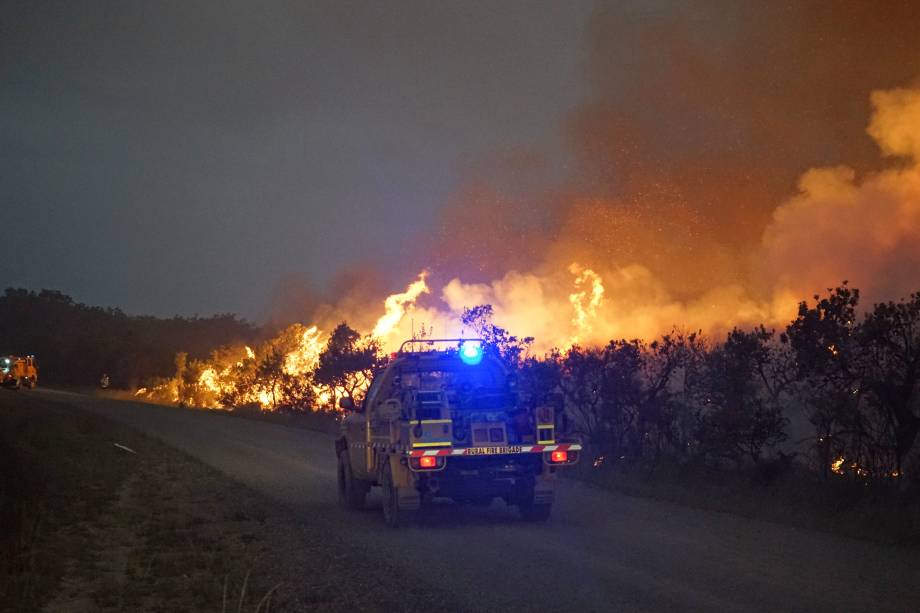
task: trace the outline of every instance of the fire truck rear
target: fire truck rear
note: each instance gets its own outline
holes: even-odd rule
[[[13,356],[4,356],[0,358],[0,385],[17,389],[24,387],[31,389],[37,385],[38,377],[38,373],[37,364],[34,356],[27,356],[23,357]]]
[[[566,420],[557,397],[531,398],[519,393],[514,377],[480,340],[445,339],[407,342],[375,376],[361,407],[344,398],[340,404],[346,411],[337,445],[339,502],[346,508],[362,508],[371,486],[381,486],[385,523],[400,526],[435,498],[448,498],[457,502],[486,505],[498,498],[517,507],[524,519],[534,521],[548,520],[554,499],[554,483],[557,469],[576,464],[581,447],[577,441],[565,438]]]

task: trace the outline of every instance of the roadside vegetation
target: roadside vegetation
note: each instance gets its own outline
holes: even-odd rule
[[[462,320],[514,371],[519,394],[525,403],[550,398],[566,412],[571,430],[587,445],[578,474],[582,479],[625,492],[909,546],[920,546],[920,295],[861,309],[858,291],[844,284],[801,304],[796,318],[784,330],[734,329],[722,339],[708,339],[699,333],[678,330],[651,341],[619,339],[600,347],[575,347],[541,356],[531,354],[532,339],[517,337],[494,324],[489,304],[466,310]],[[325,372],[314,374],[309,386],[366,378],[376,362],[353,330],[343,331],[344,323],[319,355]],[[236,409],[291,420],[298,414],[336,417],[296,398],[269,412],[245,405]],[[360,399],[361,387],[346,392]]]
[[[207,317],[181,317],[163,318],[128,315],[117,309],[90,306],[76,302],[69,296],[54,290],[29,291],[24,289],[7,288],[0,299],[0,354],[36,355],[39,361],[42,383],[71,386],[97,386],[103,373],[109,375],[113,388],[132,388],[151,377],[168,376],[175,371],[175,355],[185,351],[192,359],[204,357],[216,346],[229,342],[249,342],[261,333],[255,326],[232,315],[224,314]]]
[[[56,409],[11,392],[5,392],[0,411],[0,452],[5,470],[0,471],[3,553],[0,564],[0,610],[29,611],[45,607],[51,611],[128,610],[237,610],[254,611],[262,601],[262,610],[279,599],[269,563],[271,540],[265,533],[266,514],[249,495],[207,468],[127,428],[81,412]]]
[[[859,291],[843,285],[800,305],[797,316],[784,330],[733,330],[718,342],[677,330],[654,341],[617,340],[600,349],[575,347],[540,358],[526,356],[527,339],[515,339],[480,317],[480,331],[517,371],[522,396],[533,398],[556,393],[589,450],[579,471],[583,478],[621,491],[911,546],[920,544],[920,292],[898,302],[881,303],[859,311]]]
[[[338,541],[338,537],[272,503],[207,466],[129,428],[40,397],[0,389],[0,547],[0,611],[250,611],[366,611],[421,610],[433,597],[424,586],[387,572]],[[387,587],[383,589],[381,573],[386,573]]]
[[[859,291],[844,284],[799,305],[798,316],[783,329],[735,329],[721,338],[707,338],[697,331],[676,330],[655,340],[615,339],[600,347],[577,346],[540,356],[532,354],[532,339],[520,338],[494,324],[490,305],[467,308],[462,319],[514,372],[519,395],[525,403],[549,398],[567,415],[570,428],[586,445],[579,472],[582,478],[619,490],[905,544],[920,545],[920,294],[871,306],[860,304]],[[165,401],[187,406],[230,408],[230,413],[330,431],[336,427],[335,399],[346,395],[359,401],[373,371],[387,360],[375,343],[343,323],[323,342],[312,329],[294,326],[256,348],[223,346],[198,359],[180,352],[173,376],[148,379]],[[311,356],[310,368],[289,369],[291,357]]]

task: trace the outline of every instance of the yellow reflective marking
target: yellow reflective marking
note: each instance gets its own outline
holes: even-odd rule
[[[437,424],[452,423],[452,419],[428,419],[426,420],[416,420],[416,423],[425,424]]]
[[[452,442],[446,441],[448,442],[413,442],[412,445],[414,447],[437,447],[450,446]]]
[[[552,424],[541,424],[536,427],[539,429],[549,429],[554,427],[554,425]]]

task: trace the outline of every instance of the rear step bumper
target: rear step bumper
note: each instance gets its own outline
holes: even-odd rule
[[[521,445],[486,447],[477,447],[434,449],[421,449],[407,450],[406,455],[410,457],[435,456],[479,456],[512,455],[534,453],[540,453],[556,451],[581,451],[582,445],[575,443],[562,443],[560,444],[538,445]]]

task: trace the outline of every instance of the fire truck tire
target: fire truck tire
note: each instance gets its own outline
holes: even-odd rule
[[[20,378],[16,378],[12,386],[12,389],[18,390],[21,388],[22,384],[22,379]]]
[[[399,501],[399,492],[394,483],[392,472],[389,462],[386,462],[382,470],[381,479],[384,519],[386,524],[391,527],[396,528],[404,526],[409,523],[413,515],[410,511],[400,508]]]
[[[339,453],[337,474],[338,480],[338,497],[340,505],[344,508],[354,510],[359,510],[364,508],[366,496],[369,489],[368,485],[364,482],[354,478],[351,468],[347,450],[343,450]]]

